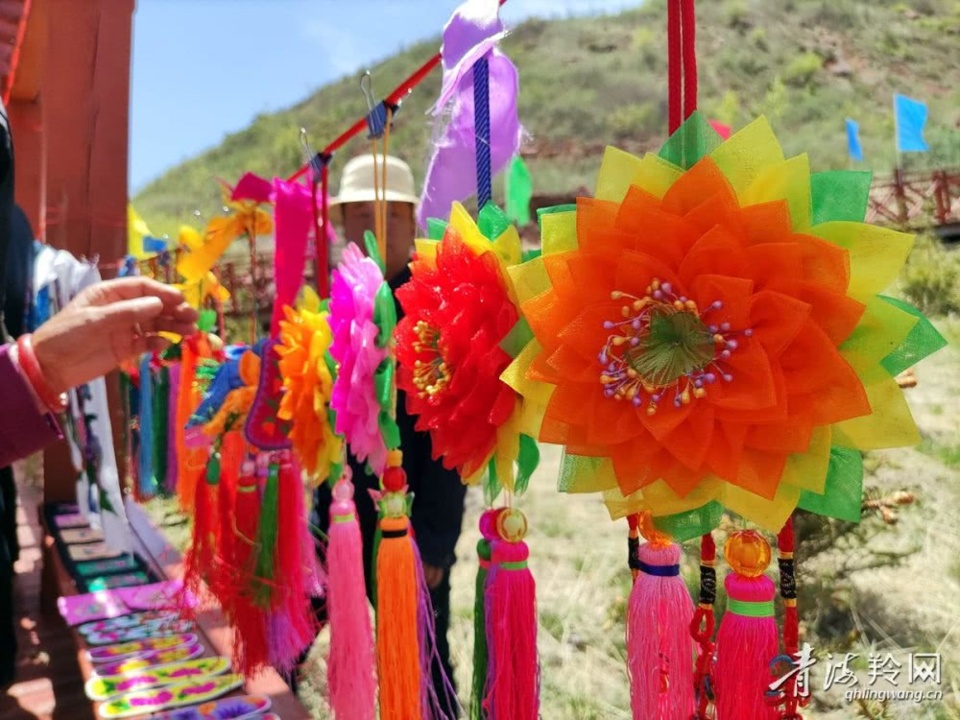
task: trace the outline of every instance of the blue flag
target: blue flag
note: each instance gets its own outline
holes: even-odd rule
[[[927,104],[899,94],[894,94],[894,108],[897,152],[928,152],[928,146],[923,137],[923,131],[927,120],[928,112]]]
[[[864,157],[859,135],[859,126],[857,122],[852,119],[848,118],[845,120],[848,144],[848,152],[851,159],[858,162],[862,162]]]

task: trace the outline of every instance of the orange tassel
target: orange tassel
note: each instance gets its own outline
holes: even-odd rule
[[[412,539],[409,535],[409,521],[406,516],[382,518],[380,524],[382,536],[376,560],[377,586],[377,655],[380,684],[380,720],[421,720],[421,664],[418,634],[418,604],[416,559]]]

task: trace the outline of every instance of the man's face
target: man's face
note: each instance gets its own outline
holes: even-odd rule
[[[386,278],[390,279],[402,271],[409,261],[415,237],[416,229],[413,204],[407,203],[392,203],[387,204],[387,227]],[[364,248],[363,236],[365,231],[375,231],[374,202],[346,203],[342,206],[343,210],[344,234],[347,241],[356,243],[360,248]]]

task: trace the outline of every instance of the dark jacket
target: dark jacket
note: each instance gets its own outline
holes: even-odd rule
[[[415,431],[416,418],[407,413],[405,393],[397,391],[397,423],[400,429],[403,464],[410,491],[414,496],[411,520],[422,559],[427,564],[446,569],[455,563],[455,548],[460,534],[464,509],[465,487],[456,471],[444,469],[441,461],[432,458],[432,445],[429,433]],[[368,491],[379,488],[379,479],[368,474],[350,453],[348,459],[352,469],[358,517],[364,539],[366,576],[369,580],[372,545],[377,523],[377,513]],[[329,483],[325,483],[315,491],[311,524],[325,535],[329,524],[329,511],[332,500]],[[410,269],[406,269],[389,283],[394,291],[411,279]],[[402,317],[402,309],[397,302],[398,319]]]

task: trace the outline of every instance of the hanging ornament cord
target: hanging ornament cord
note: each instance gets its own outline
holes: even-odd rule
[[[799,626],[794,554],[795,542],[792,517],[789,517],[778,535],[778,562],[780,574],[780,592],[784,607],[783,636],[783,647],[785,655],[794,663],[798,663],[799,637]],[[797,680],[799,673],[795,673],[786,683],[779,717],[783,720],[792,720],[799,717],[798,708],[806,704],[801,699]]]
[[[330,225],[328,196],[329,188],[329,164],[332,157],[328,154],[318,154],[320,165],[321,222],[316,231],[317,235],[316,244],[317,256],[316,287],[320,298],[325,299],[329,297],[329,240],[330,236],[329,229]],[[316,199],[313,204],[316,206]]]
[[[489,69],[487,57],[483,56],[474,63],[473,70],[474,116],[475,125],[476,159],[478,203],[478,213],[492,200],[492,181],[490,141],[489,84]]]
[[[669,133],[673,134],[680,126],[697,108],[698,85],[695,40],[695,0],[670,0],[668,7],[668,84]]]
[[[633,582],[635,582],[640,572],[640,563],[638,554],[639,548],[639,515],[633,514],[627,516],[628,526],[628,566],[631,572]]]
[[[714,651],[713,638],[715,627],[714,605],[716,598],[716,546],[712,535],[708,533],[701,537],[700,582],[699,601],[691,626],[691,633],[698,646],[697,659],[695,671],[696,713],[696,720],[711,720],[710,706],[714,698],[712,686],[712,667]]]

